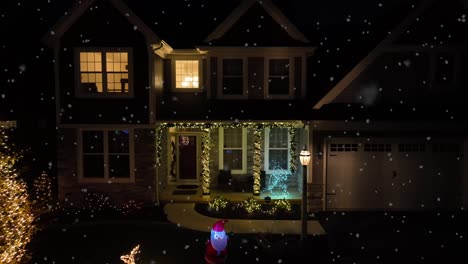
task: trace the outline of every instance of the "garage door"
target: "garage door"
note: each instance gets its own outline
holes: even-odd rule
[[[458,205],[460,198],[460,181],[462,164],[461,159],[461,141],[453,140],[418,140],[410,138],[402,139],[389,138],[367,139],[338,138],[329,140],[327,144],[326,197],[327,210],[406,210],[444,208],[453,208]]]

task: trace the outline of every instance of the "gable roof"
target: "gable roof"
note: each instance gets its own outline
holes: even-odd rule
[[[52,27],[52,29],[43,36],[42,41],[46,46],[52,47],[54,42],[62,37],[62,36],[90,7],[96,0],[83,0],[79,1],[76,1],[72,8]],[[100,0],[103,1],[107,1],[114,7],[124,16],[125,16],[130,23],[136,26],[139,31],[144,35],[148,42],[155,43],[159,43],[161,40],[139,17],[134,14],[122,0]]]
[[[309,43],[310,42],[304,34],[299,31],[294,24],[292,24],[286,16],[282,13],[280,9],[275,6],[270,0],[244,0],[237,8],[233,10],[229,16],[225,18],[223,22],[218,25],[213,32],[210,33],[204,40],[204,42],[209,42],[215,39],[218,39],[224,35],[250,8],[253,4],[257,3],[264,8],[265,11],[287,32],[291,38],[301,41],[305,43]]]
[[[389,33],[387,37],[383,40],[349,72],[319,101],[313,106],[313,109],[319,109],[323,106],[332,102],[344,89],[350,85],[352,81],[358,77],[371,63],[377,59],[379,55],[383,52],[384,48],[391,44],[395,42],[400,35],[422,14],[431,6],[433,5],[436,0],[423,0],[418,7],[401,22],[394,30]]]

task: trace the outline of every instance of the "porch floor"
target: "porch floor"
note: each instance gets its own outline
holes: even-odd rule
[[[221,195],[230,201],[237,202],[244,201],[250,197],[254,197],[253,193],[247,192],[236,192],[223,190],[211,189],[209,197],[203,197],[202,190],[200,186],[196,189],[196,193],[192,194],[174,195],[173,192],[177,189],[177,185],[167,185],[159,190],[159,198],[161,202],[191,202],[189,203],[198,202],[208,202],[212,200],[215,196]],[[301,193],[297,191],[297,187],[292,187],[287,189],[288,193],[287,196],[283,195],[279,195],[271,194],[269,191],[261,192],[259,199],[263,200],[266,196],[270,196],[273,199],[280,199],[285,198],[291,202],[301,202]]]

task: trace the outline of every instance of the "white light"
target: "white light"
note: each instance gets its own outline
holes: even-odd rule
[[[310,160],[310,152],[308,150],[304,149],[300,152],[300,158],[301,164],[307,166],[309,164]]]
[[[189,85],[189,83],[185,81],[184,81],[181,83],[183,87],[188,87]]]
[[[196,81],[195,81],[192,83],[193,87],[198,87],[198,84],[200,84]]]

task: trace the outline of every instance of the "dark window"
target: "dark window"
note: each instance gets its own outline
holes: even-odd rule
[[[364,144],[364,151],[367,152],[390,152],[392,151],[391,144]]]
[[[357,152],[358,150],[358,144],[331,144],[330,151],[333,152]]]
[[[399,152],[425,152],[425,144],[422,144],[414,143],[412,144],[399,144],[398,146]]]
[[[222,93],[226,95],[243,95],[244,90],[243,83],[244,85],[243,78],[243,59],[223,59],[223,70],[222,89]]]
[[[290,79],[289,72],[290,63],[289,65],[289,59],[269,59],[269,70],[268,89],[269,95],[289,95],[290,90],[290,86],[289,79]]]

